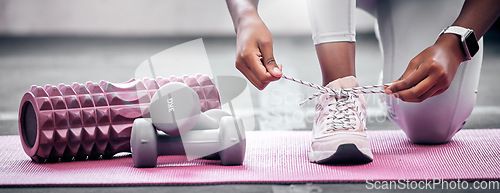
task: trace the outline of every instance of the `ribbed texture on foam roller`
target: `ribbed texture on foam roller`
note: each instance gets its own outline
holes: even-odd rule
[[[105,158],[110,157],[119,152],[127,152],[131,150],[129,142],[133,120],[148,114],[147,109],[152,97],[160,87],[171,82],[183,82],[195,90],[199,97],[202,111],[220,107],[219,93],[209,77],[204,75],[189,76],[137,80],[133,79],[125,83],[111,83],[106,81],[94,82],[88,82],[84,84],[74,83],[70,85],[62,84],[55,86],[51,85],[39,86],[32,86],[29,91],[35,96],[34,107],[37,114],[39,135],[39,143],[36,155],[31,158],[37,162],[69,161],[74,159],[79,160]]]

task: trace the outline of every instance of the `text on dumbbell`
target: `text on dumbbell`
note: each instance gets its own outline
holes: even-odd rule
[[[173,102],[174,104],[173,98],[169,98],[167,102],[168,102],[168,111],[170,112],[174,112],[174,106]]]

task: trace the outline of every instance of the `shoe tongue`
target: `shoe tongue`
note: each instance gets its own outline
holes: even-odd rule
[[[349,76],[341,78],[340,78],[333,81],[326,85],[326,87],[333,89],[348,88],[358,87],[359,85],[358,81],[357,80],[354,76]]]

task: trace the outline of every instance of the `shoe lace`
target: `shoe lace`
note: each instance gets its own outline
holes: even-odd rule
[[[328,105],[328,111],[326,119],[328,120],[328,127],[327,132],[334,130],[338,130],[342,129],[344,130],[351,129],[355,129],[355,123],[353,122],[355,119],[355,112],[359,112],[359,106],[356,105],[356,100],[353,100],[354,97],[358,98],[358,95],[352,94],[342,97],[338,97],[334,95],[329,94],[326,99],[329,101]],[[330,99],[333,97],[335,100]]]
[[[351,129],[355,129],[353,121],[355,120],[355,112],[358,112],[363,121],[364,117],[361,113],[359,109],[359,105],[356,104],[356,100],[353,98],[359,98],[359,94],[365,94],[384,93],[384,90],[372,90],[378,88],[383,88],[392,84],[373,85],[341,89],[333,89],[326,87],[307,82],[284,75],[283,74],[281,78],[288,80],[319,90],[319,92],[312,95],[299,104],[301,106],[307,102],[312,100],[322,95],[326,94],[329,96],[325,99],[331,101],[327,104],[329,113],[327,114],[328,126],[327,132],[335,130],[344,129],[344,130]],[[332,96],[335,100],[331,100]]]

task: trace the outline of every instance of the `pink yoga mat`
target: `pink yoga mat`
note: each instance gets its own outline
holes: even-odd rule
[[[108,160],[81,161],[46,164],[39,164],[32,162],[28,156],[23,152],[19,136],[0,136],[0,186],[11,186],[40,185],[44,186],[63,185],[136,185],[187,184],[242,183],[293,183],[316,182],[363,182],[367,179],[380,180],[429,180],[437,178],[444,180],[472,180],[483,179],[496,180],[500,179],[500,129],[482,129],[480,130],[462,130],[447,144],[430,146],[413,144],[407,139],[402,131],[369,131],[374,158],[372,163],[361,165],[346,166],[322,165],[310,163],[307,158],[310,139],[310,132],[272,131],[265,131],[247,132],[247,152],[244,166],[220,166],[219,161],[209,160],[197,160],[189,162],[182,156],[165,156],[158,158],[159,167],[142,169],[134,168],[131,157],[125,155]]]

